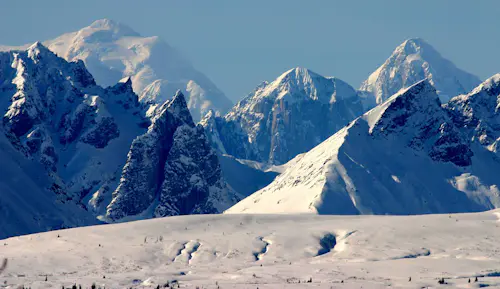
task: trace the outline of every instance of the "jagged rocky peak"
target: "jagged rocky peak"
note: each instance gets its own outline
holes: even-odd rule
[[[239,200],[237,196],[227,186],[223,179],[219,162],[217,156],[206,139],[203,127],[201,126],[192,127],[184,125],[178,128],[174,134],[174,139],[173,144],[164,167],[165,178],[160,189],[160,201],[154,212],[155,217],[191,214],[208,214],[221,213]]]
[[[282,99],[288,102],[303,101],[309,99],[326,103],[331,103],[336,101],[336,97],[346,98],[356,96],[356,92],[348,85],[344,82],[336,78],[326,78],[308,69],[300,67],[296,67],[284,73],[271,83],[262,83],[255,91],[255,97]]]
[[[496,74],[485,81],[469,93],[452,98],[444,107],[447,109],[454,120],[464,131],[467,131],[469,137],[478,142],[492,152],[499,153],[500,151],[499,145],[500,141],[500,74]]]
[[[400,131],[403,127],[408,126],[411,118],[417,124],[426,123],[436,112],[441,111],[441,104],[434,87],[427,80],[423,80],[407,88],[402,90],[391,97],[384,103],[366,113],[363,117],[368,121],[371,131],[379,131],[385,133],[396,130]]]
[[[15,85],[4,89],[4,95],[12,97],[3,119],[5,127],[8,131],[19,137],[25,135],[35,125],[54,118],[57,112],[57,106],[64,105],[60,102],[68,103],[83,97],[82,89],[86,89],[95,85],[93,78],[88,72],[82,62],[69,63],[58,57],[39,42],[37,42],[24,51],[17,51],[3,52],[10,57],[7,61],[11,61],[11,68],[6,68],[0,74],[2,83],[11,83]],[[9,69],[13,69],[13,73],[4,73]]]
[[[174,214],[209,213],[221,212],[239,200],[221,177],[218,160],[205,137],[203,127],[195,126],[183,94],[179,90],[174,97],[163,104],[149,108],[139,104],[137,95],[133,91],[133,77],[123,78],[120,82],[106,88],[96,85],[82,61],[71,63],[57,56],[38,42],[24,51],[0,52],[0,83],[3,83],[0,95],[0,110],[5,112],[0,130],[0,142],[7,141],[11,144],[1,144],[2,148],[12,147],[16,151],[12,160],[8,159],[4,163],[22,163],[21,159],[32,161],[36,166],[23,166],[23,179],[48,180],[39,190],[46,192],[33,199],[34,205],[26,198],[27,207],[51,203],[55,206],[82,207],[54,220],[41,220],[23,232],[30,233],[52,223],[64,223],[65,216],[70,221],[67,226],[94,224],[97,216],[113,221],[127,217],[144,218]],[[17,208],[7,195],[1,195],[0,202],[7,205],[6,211],[10,212]],[[18,190],[17,180],[13,182],[8,174],[0,182],[6,187]],[[42,195],[48,198],[46,203],[39,201]],[[27,213],[28,219],[41,217]]]
[[[106,88],[106,93],[111,95],[111,99],[122,106],[123,108],[128,109],[133,108],[140,109],[139,97],[134,93],[133,88],[132,80],[130,77],[126,77],[122,79],[117,83],[113,86]]]
[[[223,153],[225,152],[238,158],[248,159],[276,164],[283,164],[297,155],[310,149],[334,133],[356,117],[363,113],[363,107],[359,97],[355,90],[345,82],[333,77],[324,77],[308,69],[297,67],[287,71],[271,82],[263,82],[223,117],[215,117],[211,114],[212,122],[207,119],[202,123],[205,127],[214,148]]]
[[[468,92],[469,97],[476,98],[481,97],[485,97],[489,99],[494,99],[500,95],[500,73],[497,73],[491,77],[486,80],[469,93]]]
[[[451,62],[440,55],[432,46],[422,39],[418,38],[413,38],[405,41],[395,49],[390,57],[374,72],[361,84],[360,91],[371,94],[377,104],[382,102],[392,95],[396,93],[401,89],[408,87],[421,80],[426,79],[435,87],[442,102],[446,102],[451,98],[460,94],[467,93],[481,82],[477,77],[458,68]]]
[[[177,90],[177,91],[172,100],[169,102],[168,109],[170,112],[185,123],[191,126],[194,126],[194,123],[186,102],[184,95],[181,91],[182,90]]]
[[[19,163],[19,154],[34,165],[23,167],[25,179],[45,179],[44,183],[38,190],[43,193],[33,198],[33,204],[30,197],[23,197],[27,207],[37,206],[43,196],[47,202],[62,210],[66,207],[78,207],[61,218],[50,220],[44,219],[44,215],[49,216],[53,212],[45,212],[32,218],[39,221],[38,226],[27,227],[23,233],[29,233],[44,227],[48,223],[64,223],[65,217],[72,220],[67,226],[90,224],[95,223],[95,217],[88,211],[84,200],[105,183],[117,178],[116,170],[124,165],[127,152],[133,139],[146,130],[138,125],[143,119],[142,108],[137,106],[137,96],[132,92],[130,82],[118,84],[106,89],[96,85],[93,78],[82,61],[68,62],[55,54],[38,42],[22,50],[0,52],[0,81],[2,85],[0,96],[0,110],[4,111],[0,133],[17,152],[12,153]],[[0,180],[7,187],[16,188],[8,176]],[[10,204],[9,196],[3,195],[0,200],[4,204]],[[29,195],[25,192],[18,192],[24,196]],[[2,143],[2,149],[9,147]],[[7,212],[13,208],[6,208]]]
[[[38,75],[34,71],[32,76],[40,78],[47,77],[57,77],[53,71],[47,69],[49,67],[59,70],[67,77],[71,77],[71,81],[77,85],[84,87],[92,86],[96,85],[94,78],[87,69],[83,61],[79,60],[68,62],[58,56],[40,42],[36,42],[23,51],[21,52],[27,54],[27,59],[31,60],[33,64],[35,64],[38,70],[46,69],[48,70],[47,73]]]
[[[40,57],[47,56],[51,57],[55,57],[55,55],[47,48],[40,42],[36,42],[28,47],[27,51],[28,57],[34,60],[35,61]]]
[[[133,93],[133,89],[132,78],[130,77],[123,77],[118,83],[114,85],[114,88],[116,88],[116,92],[119,93]]]
[[[386,137],[388,134],[397,135],[400,142],[406,142],[406,144],[416,150],[426,151],[431,158],[436,161],[451,162],[458,166],[469,166],[472,162],[471,158],[473,154],[466,139],[462,135],[446,112],[442,107],[438,96],[434,88],[427,80],[423,80],[389,98],[386,102],[382,104],[365,114],[362,118],[366,120],[370,127],[370,133],[375,136],[382,136]]]
[[[207,213],[216,213],[228,208],[238,200],[236,196],[227,186],[221,175],[219,162],[215,153],[211,148],[205,136],[202,125],[195,126],[188,109],[186,101],[182,92],[178,91],[173,98],[156,108],[150,125],[146,133],[137,137],[133,142],[117,188],[113,193],[111,202],[107,208],[106,216],[110,222],[139,215],[151,217],[184,214]]]

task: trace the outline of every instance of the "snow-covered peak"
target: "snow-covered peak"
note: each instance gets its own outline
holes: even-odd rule
[[[101,19],[94,21],[91,25],[81,30],[83,31],[90,32],[105,31],[109,31],[116,35],[125,36],[139,36],[139,34],[129,27],[123,24],[113,20],[109,19]]]
[[[170,99],[177,89],[181,89],[186,92],[187,103],[194,119],[199,120],[210,108],[225,114],[233,105],[211,80],[202,73],[196,70],[188,60],[178,51],[156,36],[150,37],[143,37],[126,25],[107,19],[101,19],[77,31],[64,34],[52,40],[44,41],[45,45],[53,52],[69,61],[83,60],[99,85],[106,87],[114,85],[124,77],[131,77],[134,91],[140,98],[141,102],[161,104]],[[0,47],[0,50],[11,49],[13,47]]]
[[[310,82],[312,78],[316,78],[321,76],[320,75],[306,68],[300,67],[295,67],[285,72],[276,79],[276,82],[291,81],[296,81],[301,80],[304,82]]]
[[[310,149],[337,131],[345,125],[363,113],[364,110],[360,98],[355,90],[345,82],[333,77],[325,77],[305,68],[297,67],[287,71],[271,82],[263,82],[222,118],[218,118],[215,126],[208,127],[209,123],[207,119],[202,123],[207,130],[214,146],[218,150],[239,158],[276,164],[283,164],[297,155]]]
[[[126,94],[124,95],[129,96],[133,95],[133,101],[132,99],[133,105],[139,104],[138,103],[138,96],[134,93],[133,88],[133,82],[131,78],[130,77],[126,77],[122,79],[119,82],[113,86],[108,87],[107,90],[112,91],[115,95]]]
[[[436,56],[440,56],[439,52],[438,52],[429,44],[424,40],[421,38],[412,38],[405,40],[401,45],[396,48],[395,53],[400,53],[408,55],[417,54],[424,56],[428,56],[431,57]]]
[[[477,77],[458,68],[450,61],[442,57],[440,53],[424,40],[419,38],[413,38],[405,41],[394,50],[392,54],[385,62],[385,63],[374,72],[361,85],[360,90],[366,92],[371,93],[375,99],[377,104],[381,103],[389,97],[397,92],[401,89],[408,87],[421,80],[426,79],[435,87],[442,102],[447,102],[451,97],[468,92],[475,87],[481,82]]]
[[[471,91],[466,94],[459,95],[451,99],[447,108],[456,107],[457,104],[469,106],[473,105],[477,106],[476,109],[489,109],[487,108],[495,104],[495,110],[500,109],[500,73],[494,75],[486,80]],[[472,107],[468,108],[472,110]]]
[[[193,66],[181,53],[157,36],[143,37],[126,25],[107,19],[101,19],[77,31],[64,34],[54,39],[43,42],[51,51],[69,61],[83,61],[99,86],[107,87],[115,85],[119,80],[125,77],[131,77],[133,84],[133,89],[141,101],[152,105],[161,104],[170,99],[177,89],[181,89],[186,92],[186,101],[194,119],[199,120],[210,108],[223,114],[229,110],[233,104],[215,84],[202,73],[196,70]],[[0,46],[0,51],[15,50],[26,50],[30,45],[25,45],[20,47]]]
[[[444,106],[448,111],[456,123],[475,141],[479,143],[490,151],[495,153],[500,154],[500,74],[496,74],[485,81],[469,93],[457,96],[453,98]]]
[[[317,102],[324,104],[331,104],[336,102],[341,99],[357,99],[358,95],[352,87],[340,79],[333,77],[325,77],[305,68],[297,67],[287,71],[282,74],[272,82],[263,82],[259,85],[248,95],[235,106],[228,115],[229,118],[233,118],[243,112],[250,112],[248,111],[258,112],[268,106],[264,103],[275,103],[280,102],[289,105],[310,101]]]
[[[132,78],[130,77],[126,77],[122,78],[119,82],[120,83],[122,83],[130,85],[132,84]]]
[[[184,95],[181,91],[182,90],[177,90],[177,91],[173,98],[170,102],[167,109],[171,113],[181,120],[185,123],[191,126],[194,126],[194,123],[188,108]]]
[[[493,92],[490,94],[495,94],[495,92],[498,96],[500,85],[500,73],[497,73],[491,77],[486,80],[473,90],[470,94],[474,94],[480,91],[488,91]]]
[[[38,41],[29,46],[27,50],[29,55],[35,54],[46,53],[51,53],[48,48],[47,48],[40,42]]]
[[[356,92],[347,84],[335,78],[326,78],[308,69],[300,67],[296,67],[287,71],[281,75],[271,83],[265,86],[261,86],[256,91],[255,98],[268,98],[278,100],[284,100],[290,102],[294,102],[307,100],[320,101],[324,103],[332,103],[336,101],[338,96],[343,97],[351,97],[356,95]],[[336,82],[343,91],[338,92],[335,86]],[[346,94],[346,89],[349,89]]]
[[[204,116],[202,120],[205,119],[211,119],[216,116],[215,112],[213,110],[209,110],[205,116]]]
[[[406,124],[406,120],[414,113],[428,113],[430,107],[433,110],[439,110],[441,105],[439,98],[434,87],[426,80],[422,80],[413,85],[408,88],[404,89],[392,96],[382,104],[369,111],[361,117],[368,122],[371,132],[376,127],[381,128],[384,124],[388,124],[392,127]],[[420,120],[425,122],[425,115]]]
[[[44,58],[49,57],[54,59],[57,58],[55,54],[46,47],[40,42],[37,41],[26,49],[28,57],[34,61],[34,62],[38,62],[41,58]]]

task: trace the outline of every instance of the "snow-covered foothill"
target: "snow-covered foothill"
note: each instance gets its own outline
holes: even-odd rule
[[[2,287],[13,288],[22,285],[33,288],[67,288],[76,284],[88,289],[93,282],[100,288],[155,288],[178,282],[181,288],[236,288],[240,289],[315,288],[325,289],[334,288],[499,288],[500,237],[498,211],[488,211],[483,213],[409,216],[321,216],[309,214],[259,215],[198,215],[163,218],[118,224],[87,227],[9,238],[1,241],[0,256],[8,258],[8,265],[2,276]],[[443,277],[446,284],[437,283]]]

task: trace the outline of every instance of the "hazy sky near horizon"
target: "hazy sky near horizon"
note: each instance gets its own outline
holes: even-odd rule
[[[185,0],[181,1],[161,0],[132,1],[126,0],[52,0],[48,1],[32,0],[3,0],[0,12],[0,45],[19,45],[53,38],[66,32],[76,31],[98,19],[107,18],[126,24],[144,36],[159,36],[184,54],[196,68],[205,74],[234,101],[239,100],[263,80],[272,80],[291,67],[302,66],[327,76],[335,76],[346,81],[356,88],[389,56],[395,47],[409,37],[422,37],[459,67],[484,79],[500,71],[498,24],[500,1],[436,0],[405,1],[399,0],[351,0],[345,1],[323,0],[257,0],[247,1],[225,0]]]

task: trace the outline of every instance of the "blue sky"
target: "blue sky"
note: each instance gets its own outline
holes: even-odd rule
[[[63,33],[77,30],[98,19],[109,18],[126,24],[144,36],[157,35],[179,50],[193,62],[194,66],[211,78],[232,100],[239,100],[263,80],[272,80],[288,69],[297,66],[303,66],[324,75],[339,77],[357,88],[361,82],[387,58],[395,47],[406,39],[412,37],[424,38],[447,58],[463,69],[475,74],[484,79],[500,71],[498,14],[500,10],[500,1],[492,0],[471,1],[451,0],[421,0],[417,1],[389,0],[351,0],[347,1],[321,0],[254,0],[250,1],[228,0],[193,0],[173,1],[83,0],[77,1],[3,0],[0,12],[0,44],[16,45],[53,38]]]

